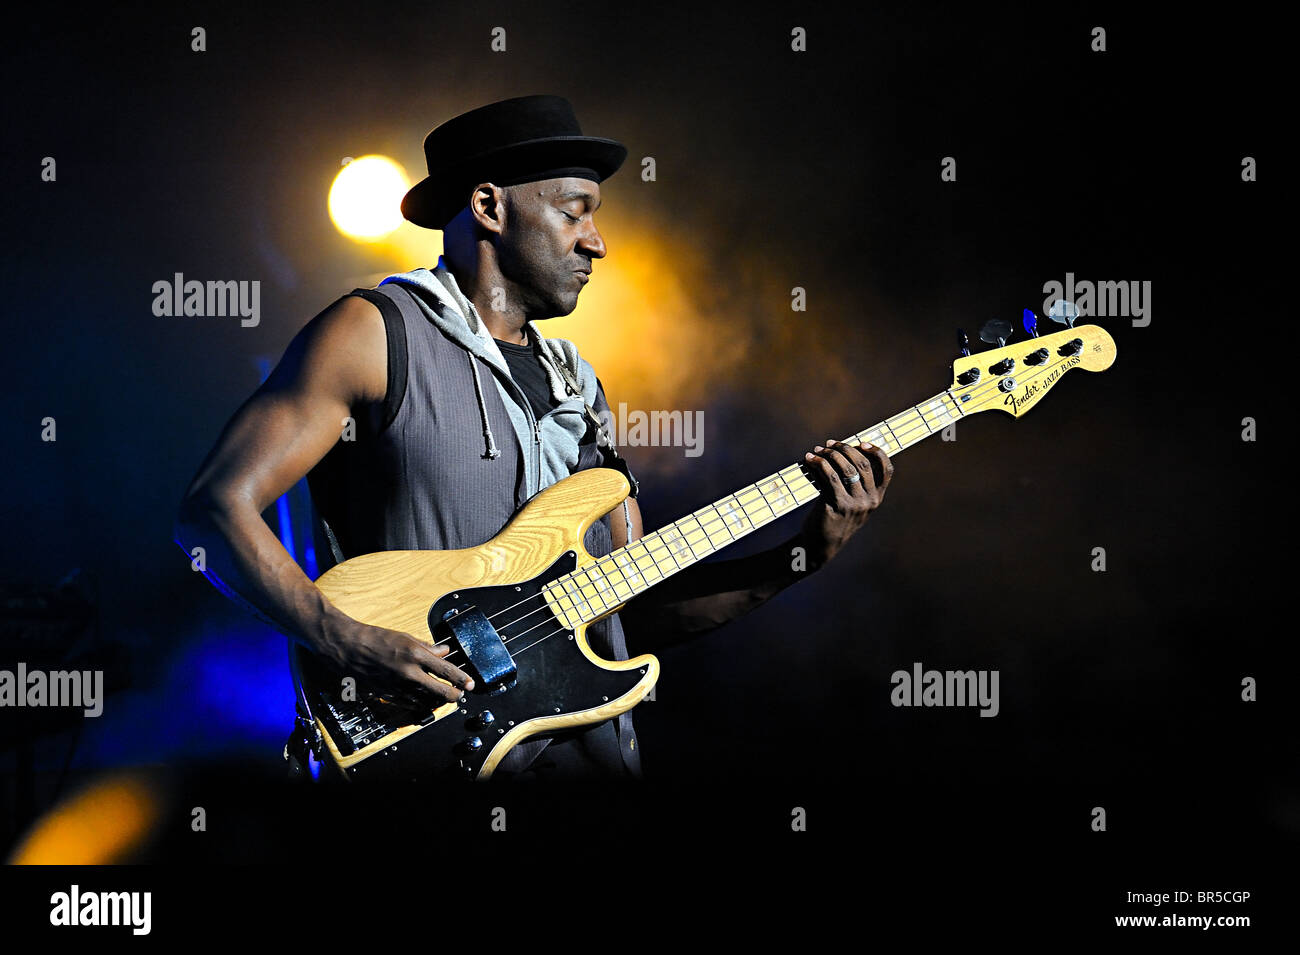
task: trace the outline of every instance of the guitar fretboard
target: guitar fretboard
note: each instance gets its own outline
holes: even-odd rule
[[[801,462],[782,469],[637,540],[576,571],[553,581],[542,589],[548,604],[566,628],[573,629],[616,610],[636,595],[771,522],[819,497],[820,493],[810,477],[810,465]],[[960,419],[965,414],[949,390],[844,439],[844,443],[871,443],[885,450],[891,457]]]

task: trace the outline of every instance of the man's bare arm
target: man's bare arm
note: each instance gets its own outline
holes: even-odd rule
[[[386,339],[382,318],[375,306],[357,297],[346,297],[312,320],[295,338],[266,382],[233,416],[185,494],[176,525],[176,541],[187,551],[204,547],[207,577],[221,590],[298,641],[319,652],[350,673],[386,687],[422,687],[442,699],[457,699],[472,683],[467,675],[442,659],[448,649],[431,647],[406,634],[359,623],[336,609],[300,569],[260,515],[320,461],[340,437],[346,417],[357,417],[385,396],[387,371]],[[432,672],[456,684],[453,688],[431,677]]]

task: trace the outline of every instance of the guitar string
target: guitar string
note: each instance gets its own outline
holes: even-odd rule
[[[732,534],[732,541],[725,541],[720,545],[715,545],[711,538],[716,534],[715,525],[721,525],[730,531],[727,521],[719,512],[716,503],[698,510],[712,513],[703,521],[697,516],[698,511],[684,517],[652,533],[656,535],[662,535],[670,528],[676,531],[678,541],[685,545],[685,549],[679,548],[675,549],[665,540],[663,545],[669,556],[677,566],[676,570],[670,570],[668,574],[661,573],[659,579],[653,582],[647,582],[647,587],[653,586],[672,574],[685,568],[676,559],[687,550],[692,554],[687,566],[703,559],[694,553],[694,544],[690,541],[689,533],[683,533],[677,525],[693,519],[699,526],[713,552],[717,551],[738,539]],[[916,417],[917,421],[900,430],[904,438],[899,442],[898,436],[888,424],[889,419],[874,426],[856,433],[852,438],[840,443],[850,443],[859,440],[882,427],[886,429],[899,445],[900,451],[909,447],[918,440],[933,434],[936,430],[925,421],[920,405],[913,406],[917,411]],[[758,529],[790,513],[815,499],[816,495],[803,501],[798,500],[798,492],[782,491],[778,500],[790,497],[796,501],[795,505],[782,513],[778,515],[761,488],[762,481],[743,487],[731,496],[736,497],[752,489],[758,491],[759,497],[771,513],[771,517],[762,518],[762,524],[757,524],[745,514],[750,526],[745,530],[745,534]],[[550,582],[552,585],[561,583],[565,579],[575,578],[580,574],[586,575],[585,583],[590,585],[599,594],[603,589],[591,578],[591,572],[593,568],[599,569],[603,576],[613,577],[602,564],[612,564],[624,579],[624,583],[632,589],[633,585],[627,584],[627,577],[626,568],[617,562],[616,552],[599,558],[592,564],[574,571]],[[969,406],[973,409],[983,406],[996,395],[986,395],[991,388],[1000,393],[1005,394],[999,386],[989,383],[969,392],[967,397],[983,397],[985,399]],[[776,475],[789,489],[789,481],[784,477],[784,473],[792,468],[797,468],[811,484],[815,483],[811,479],[812,471],[811,465],[807,462],[797,462],[779,470]],[[643,545],[646,553],[657,568],[663,561],[663,557],[656,557],[649,545]],[[631,560],[633,572],[632,576],[644,581],[646,576],[642,573],[638,560]],[[509,605],[491,616],[489,620],[494,619],[509,610],[526,602],[528,597],[514,605]],[[945,409],[945,415],[952,414],[947,410],[947,405],[938,398],[933,398],[932,402],[942,405]],[[582,586],[580,582],[577,587],[585,602],[589,603],[585,593],[582,593]],[[960,419],[960,417],[949,418],[943,428]],[[1038,369],[1029,378],[1037,377],[1047,369]],[[608,588],[618,597],[616,583]],[[905,411],[891,417],[898,417],[909,412]],[[562,595],[572,597],[567,592],[561,591]],[[948,397],[961,407],[951,395]],[[878,439],[884,435],[878,432]],[[619,551],[627,551],[626,546]],[[605,613],[607,608],[603,608],[601,612]],[[501,626],[509,626],[509,622]],[[626,599],[632,599],[633,594]],[[807,491],[806,487],[800,491]],[[578,604],[574,603],[575,609]],[[775,484],[775,479],[771,482]],[[923,436],[922,431],[926,432]]]
[[[903,432],[904,437],[900,440],[890,427],[887,419],[874,426],[854,435],[854,440],[859,439],[860,436],[868,434],[872,431],[882,426],[889,430],[894,439],[900,446],[898,450],[900,451],[910,447],[913,442],[913,438],[918,436],[917,441],[934,433],[934,429],[926,423],[919,406],[913,406],[916,410],[919,421],[919,425],[909,425]],[[967,393],[967,398],[973,398],[978,395],[982,399],[968,406],[972,411],[983,407],[1000,394],[1006,394],[999,385],[991,381],[987,384]],[[548,609],[549,605],[545,603],[544,594],[535,594],[501,610],[487,618],[489,620],[497,618],[502,614],[515,607],[520,606],[532,599],[540,599],[544,602],[538,608],[504,623],[500,625],[502,630],[511,625],[525,619],[533,614]],[[725,524],[725,519],[718,514],[714,505],[710,505],[700,510],[706,510],[710,507],[714,507],[714,516],[706,521],[701,521],[697,518],[695,518],[708,539],[711,546],[713,531],[705,529],[707,525],[719,523]],[[579,571],[575,571],[565,577],[573,577],[581,572],[587,574],[587,582],[599,591],[590,575],[591,568],[598,565],[611,555],[606,555],[600,558],[592,565],[583,568]],[[504,644],[520,638],[543,624],[547,621],[543,620],[533,626],[503,641]],[[561,628],[561,630],[556,631],[518,651],[515,653],[521,653],[548,638],[562,632],[566,632],[569,628]],[[799,462],[795,465],[805,476],[805,478],[810,478],[810,469],[807,462]],[[1029,380],[1038,377],[1049,370],[1047,366],[1038,369],[1026,379],[1022,378],[1021,381]],[[764,525],[757,525],[751,526],[750,530],[755,530],[760,526],[764,526],[772,520],[777,519],[785,514],[776,515],[774,510],[769,506],[769,510],[773,510],[773,517],[764,521]],[[647,583],[647,588],[656,584],[677,571],[671,571],[667,574],[661,574],[660,579],[651,583]],[[795,505],[795,507],[784,513],[789,513],[801,507],[805,504],[810,503],[815,498],[810,498],[806,501],[800,502]],[[653,553],[647,546],[646,550],[657,567],[660,558],[654,557]],[[637,568],[638,572],[634,575],[645,581],[644,575],[639,572],[639,567],[634,560],[632,565]],[[464,651],[453,651],[443,658],[448,660]],[[790,469],[791,465],[788,465],[776,473],[779,475]],[[435,642],[434,647],[451,641],[451,637],[446,640],[439,642]],[[692,549],[692,556],[695,557],[688,538],[682,538],[686,540],[688,549]],[[584,593],[582,598],[590,610],[590,604]],[[602,614],[609,612],[613,609],[611,607],[601,611]],[[669,554],[673,558],[676,564],[676,557],[670,549]],[[680,520],[687,520],[696,516],[693,514]],[[955,418],[951,418],[948,423],[950,424],[955,421],[961,419]],[[988,395],[989,390],[996,390],[996,394]],[[556,583],[565,578],[558,578],[551,583]],[[694,558],[691,563],[693,563],[701,558]],[[580,594],[582,593],[580,583],[578,589]],[[919,433],[924,430],[926,433],[924,436]],[[572,596],[565,593],[564,596],[569,596],[572,601]],[[679,565],[677,570],[685,569]],[[721,546],[726,546],[728,542],[724,542]],[[945,390],[945,394],[949,394],[949,390]],[[757,487],[757,485],[751,485],[748,487]],[[908,412],[901,412],[898,414],[905,414]],[[619,567],[620,573],[624,570]],[[616,589],[614,593],[617,598]],[[580,621],[583,622],[593,622],[591,621]],[[851,442],[841,442],[845,444]],[[896,415],[892,417],[897,417],[900,415]],[[577,606],[575,601],[574,607]],[[939,399],[931,399],[936,401]],[[624,603],[627,601],[619,601]],[[782,477],[783,482],[785,477]],[[614,564],[617,568],[617,563]],[[625,579],[627,574],[624,574]],[[661,533],[657,531],[654,533]],[[717,550],[722,548],[715,548]],[[753,525],[752,521],[749,522]],[[945,414],[949,413],[945,411]]]
[[[888,424],[888,418],[872,427],[856,433],[853,439],[858,440],[859,436],[868,434],[872,431],[882,426],[889,430],[891,435],[899,445],[898,451],[894,452],[896,454],[925,438],[925,437],[933,435],[934,431],[925,421],[923,413],[920,410],[920,405],[912,406],[917,412],[917,417],[920,423],[919,427],[914,425],[909,425],[904,432],[904,437],[900,440],[898,436]],[[972,399],[978,394],[983,396],[981,400],[976,401],[972,404],[968,405],[971,411],[979,410],[997,398],[999,394],[1005,394],[1010,393],[1002,391],[1001,387],[992,381],[987,385],[981,386],[978,391],[974,390],[967,393],[967,398]],[[547,609],[549,605],[545,603],[544,594],[540,593],[531,596],[497,612],[487,619],[491,620],[499,616],[513,607],[519,606],[531,599],[540,599],[544,602],[537,609],[505,623],[501,625],[501,630],[521,620],[534,613]],[[561,628],[550,633],[536,640],[532,643],[514,652],[511,656],[519,656],[526,651],[539,645],[549,639],[561,633],[570,632],[569,628],[561,626]],[[507,639],[502,641],[503,645],[521,637],[543,625],[547,622],[544,617],[541,621],[528,629]],[[808,462],[798,462],[796,466],[804,473],[805,477],[810,479],[810,471]],[[1049,371],[1049,367],[1043,367],[1038,369],[1028,377],[1029,381]],[[808,503],[810,503],[816,498],[809,498],[809,500],[797,503],[795,507],[785,513],[790,513]],[[446,654],[448,656],[441,658],[450,662],[451,658],[463,652],[459,649]],[[647,588],[658,583],[677,571],[674,571],[669,574],[661,575],[660,580],[648,584]],[[646,548],[657,568],[658,566],[658,559],[653,556],[653,553]],[[711,546],[712,544],[712,531],[705,531],[705,532]],[[788,465],[775,473],[781,475],[787,470],[792,466]],[[773,510],[773,516],[770,520],[775,520],[784,515],[775,515],[775,510],[771,509],[769,504],[769,509]],[[716,520],[725,523],[725,519],[716,514],[716,507],[715,512]],[[589,573],[590,567],[582,569],[588,572],[588,582],[592,582]],[[949,395],[952,399],[951,389],[945,389],[944,393]],[[696,518],[702,529],[705,527],[705,523]],[[949,424],[961,418],[954,418],[949,420]],[[991,388],[994,390],[995,394],[987,394]],[[634,566],[638,566],[638,576],[644,576],[639,573],[639,566],[634,562]],[[449,643],[451,638],[449,638],[442,643]],[[597,564],[604,559],[604,558],[597,559]],[[961,417],[965,417],[968,412],[964,412]],[[714,523],[714,519],[710,519],[708,523]],[[586,622],[595,622],[593,621],[580,621],[580,624]],[[442,645],[435,641],[434,646]],[[926,433],[924,435],[920,434],[923,429]],[[751,531],[757,529],[757,527],[751,527]],[[782,481],[788,485],[783,476]],[[959,409],[962,403],[957,402]],[[771,521],[765,521],[764,526]],[[584,603],[587,598],[583,595]],[[1022,377],[1021,382],[1027,380]],[[579,586],[579,593],[581,593],[581,587]],[[908,412],[901,412],[898,414],[903,414]],[[914,442],[913,436],[917,436]],[[679,566],[678,570],[684,569]],[[844,444],[850,442],[840,442]],[[726,547],[726,542],[722,546]],[[898,417],[897,414],[892,417]],[[688,539],[688,548],[690,547]],[[694,517],[693,513],[690,517]],[[684,517],[682,520],[688,519]],[[674,563],[676,559],[674,555]],[[575,570],[574,574],[578,573]],[[564,578],[557,578],[557,580]]]
[[[895,453],[906,449],[918,441],[935,433],[925,420],[920,405],[915,405],[916,416],[919,421],[919,425],[915,424],[909,425],[903,430],[904,437],[900,440],[888,423],[888,418],[863,431],[858,432],[853,436],[853,440],[861,440],[861,436],[866,435],[882,427],[886,429],[899,445],[899,449]],[[968,406],[972,411],[981,409],[991,401],[1002,395],[1010,393],[1003,390],[997,381],[991,380],[987,384],[979,386],[966,394],[967,399],[981,398]],[[550,607],[545,601],[545,594],[539,593],[523,599],[498,611],[486,618],[489,621],[497,618],[515,607],[521,606],[531,600],[541,599],[543,603],[539,607],[500,625],[501,630],[525,619],[533,614],[546,610]],[[707,505],[700,510],[713,509],[715,514],[706,521],[702,521],[693,513],[681,519],[677,522],[673,522],[673,526],[683,520],[695,519],[703,531],[711,547],[713,531],[705,529],[707,525],[720,523],[726,526],[726,519],[717,513],[716,505]],[[550,583],[555,584],[564,579],[573,577],[580,573],[586,573],[588,583],[598,590],[590,575],[591,568],[610,558],[613,555],[606,555],[597,559],[594,563],[555,580]],[[751,526],[747,532],[751,532],[807,504],[816,498],[809,498],[808,500],[796,503],[795,507],[779,515],[775,513],[775,509],[768,505],[773,514],[771,518],[765,519],[763,524],[755,525],[750,521]],[[775,473],[779,475],[788,470],[793,466],[798,468],[811,483],[811,468],[808,462],[798,462],[794,465],[788,465]],[[543,619],[533,626],[502,641],[503,645],[520,638],[540,626],[544,625],[547,621]],[[515,656],[562,632],[569,632],[568,628],[562,628],[515,652]],[[1017,387],[1021,383],[1038,377],[1052,369],[1048,366],[1043,366],[1035,370],[1032,374],[1017,381]],[[653,582],[647,582],[647,589],[657,584],[678,571],[685,569],[679,564],[676,570],[671,571],[667,574],[662,574],[658,580]],[[688,538],[683,537],[679,531],[679,537],[686,540],[687,548],[691,550],[693,559],[687,566],[696,562],[702,558],[695,557],[693,548]],[[646,550],[657,569],[660,558],[656,558],[647,545]],[[945,389],[944,393],[954,400],[959,408],[963,406],[951,393],[950,389]],[[464,651],[454,650],[441,659],[448,660]],[[637,568],[637,573],[633,575],[644,580],[644,576],[640,571],[639,566],[634,559],[633,566]],[[452,638],[448,637],[445,641],[435,641],[434,647],[450,642]],[[961,419],[951,417],[945,427]],[[757,483],[741,489],[740,493],[752,487],[757,488]],[[677,563],[676,556],[670,549],[669,555]],[[583,593],[583,599],[590,609],[590,603]],[[615,561],[615,565],[622,574],[623,570]],[[904,411],[891,417],[897,417],[908,412]],[[608,610],[604,610],[601,614],[612,612],[612,607]],[[578,592],[582,594],[581,585],[578,585]],[[666,527],[652,533],[661,533]],[[939,402],[939,398],[935,398],[930,401]],[[964,412],[960,417],[965,417],[968,412]],[[725,547],[729,542],[725,542],[720,546]],[[714,551],[720,550],[722,547],[715,547]],[[572,602],[572,596],[565,593],[564,596],[569,596]],[[949,414],[945,404],[945,414]],[[584,623],[594,622],[594,621],[579,621]],[[782,477],[783,483],[789,483]],[[760,489],[760,496],[765,499]],[[613,594],[617,597],[616,589]],[[995,394],[988,394],[991,390]],[[912,441],[915,436],[917,441]],[[632,594],[629,599],[637,594]],[[852,443],[848,441],[840,443]],[[665,550],[669,546],[665,544]],[[797,501],[797,494],[794,499]],[[926,434],[921,434],[922,430]],[[627,601],[619,601],[625,603]]]
[[[543,594],[535,594],[503,609],[492,615],[488,619],[495,619],[514,607],[520,606],[532,599],[539,599],[543,602],[535,609],[500,625],[501,632],[504,632],[505,628],[522,621],[533,614],[544,611],[548,608]],[[928,434],[933,434],[934,430],[924,419],[924,416],[920,409],[920,406],[914,406],[917,410],[917,417],[921,426],[910,425],[904,432],[904,439],[898,442],[901,450],[910,445],[908,444],[923,428]],[[552,617],[541,620],[533,626],[502,641],[503,645],[521,638],[546,623],[548,619],[555,619]],[[725,524],[725,520],[719,515],[717,515],[715,507],[715,517],[706,522],[697,520],[701,528],[709,539],[710,546],[712,543],[712,531],[705,530],[706,524],[712,524],[721,521]],[[514,652],[518,654],[523,652],[537,645],[544,640],[561,632],[565,632],[569,629],[563,627],[559,630],[555,631],[527,646]],[[585,574],[587,583],[592,585],[594,589],[599,591],[600,589],[593,580],[590,574],[591,567],[586,567],[581,570]],[[584,593],[582,593],[582,585],[580,582],[577,586],[579,592],[582,597],[584,604],[586,604],[589,611],[591,608],[590,603]],[[809,469],[806,462],[801,462],[796,466],[804,473],[806,478],[809,474]],[[982,407],[995,396],[991,396],[983,399],[970,407],[974,408]],[[899,436],[894,433],[892,428],[888,426],[888,418],[886,421],[881,423],[885,427],[889,429],[897,442]],[[774,508],[769,505],[768,506],[773,515],[770,520],[774,520],[783,515],[777,515]],[[655,558],[652,552],[647,547],[647,553],[649,553],[653,561],[658,567],[658,562],[661,558]],[[700,558],[695,557],[693,548],[690,543],[689,538],[685,538],[688,549],[691,549],[693,557],[697,560]],[[452,657],[464,651],[453,651],[444,658],[450,661]],[[669,574],[662,574],[659,581],[655,581],[656,584],[677,571],[672,571],[671,570]],[[868,434],[875,429],[870,428],[854,436],[856,439],[859,435]],[[798,503],[792,510],[794,510],[806,503],[811,503],[812,497],[807,501]],[[626,574],[621,567],[619,569],[625,578],[624,583],[629,585],[629,589],[633,589],[626,579]],[[669,548],[669,555],[673,557],[674,563],[677,563],[677,555],[673,553]],[[640,573],[638,568],[638,572],[635,576],[644,581],[645,579],[644,574]],[[986,393],[990,386],[984,386],[979,393]],[[601,613],[605,613],[609,612],[614,608],[602,608]],[[1030,377],[1035,377],[1047,369],[1041,369]],[[618,597],[616,586],[612,588],[615,596]],[[600,562],[604,560],[602,557],[594,566],[598,566]],[[782,469],[780,473],[788,470],[790,466]],[[679,564],[677,570],[685,569]],[[444,643],[449,643],[451,638],[448,638]],[[997,390],[1002,393],[1002,389],[998,386]],[[952,421],[958,419],[949,419],[949,424]],[[575,571],[571,577],[579,573]],[[653,586],[653,583],[648,583],[648,586]],[[626,601],[619,600],[620,603],[625,603]],[[755,527],[751,527],[751,530],[758,529]],[[570,598],[572,601],[572,596],[566,593]],[[970,395],[976,394],[976,392],[971,392]],[[764,520],[764,525],[769,522]],[[441,644],[436,642],[435,646]],[[574,606],[578,607],[575,601]],[[619,566],[615,562],[615,567]],[[753,524],[752,519],[749,523]],[[603,567],[601,569],[603,574]]]
[[[694,519],[704,533],[709,544],[715,552],[738,539],[732,534],[732,541],[725,541],[719,546],[714,546],[712,541],[715,531],[711,529],[712,525],[720,524],[730,532],[727,520],[719,514],[716,502],[701,509],[657,530],[633,543],[643,542],[645,538],[654,535],[661,535],[671,527],[677,531],[677,538],[686,544],[686,549],[691,551],[691,560],[687,566],[703,559],[695,555],[693,546],[690,541],[688,534],[684,534],[676,527],[680,523]],[[934,434],[934,429],[925,421],[920,405],[914,405],[920,423],[919,427],[914,424],[910,425],[903,431],[904,439],[899,442],[897,435],[889,425],[888,418],[872,427],[856,433],[851,439],[841,442],[847,444],[860,439],[881,427],[885,428],[889,433],[900,445],[899,451],[906,449],[916,442],[911,439],[915,436],[920,435],[918,439]],[[744,532],[747,534],[811,502],[814,498],[803,501],[797,501],[797,492],[790,494],[786,491],[781,492],[779,499],[783,499],[787,496],[791,496],[797,502],[794,507],[780,514],[776,514],[775,509],[768,501],[760,486],[763,480],[739,489],[730,496],[735,497],[752,489],[758,490],[760,498],[772,513],[772,517],[763,519],[763,523],[756,525],[746,514],[746,518],[751,526]],[[591,578],[590,574],[592,567],[599,567],[604,574],[605,568],[599,566],[607,562],[612,564],[626,580],[626,575],[624,567],[618,564],[616,557],[617,553],[626,551],[629,544],[615,552],[596,559],[594,563],[571,572],[550,582],[553,586],[566,579],[576,578],[579,573],[587,575],[586,583],[591,585],[597,591],[602,590]],[[784,472],[793,467],[798,469],[811,484],[812,469],[808,462],[797,462],[781,469],[774,475],[788,486],[788,482],[784,477]],[[970,398],[984,394],[992,388],[1000,393],[1005,394],[1000,387],[990,381],[969,392],[966,397]],[[527,602],[531,597],[503,608],[487,618],[489,621],[514,608]],[[649,545],[642,545],[657,568],[663,558],[655,557]],[[637,560],[633,559],[631,563],[634,570],[633,576],[638,577],[644,580],[644,576],[640,571],[640,566]],[[677,563],[676,557],[683,552],[680,548],[674,552],[666,541],[663,546],[669,551],[669,556]],[[952,414],[947,409],[947,405],[937,397],[930,399],[934,403],[943,405],[945,415]],[[701,520],[697,515],[700,511],[712,511],[711,515],[705,520]],[[646,586],[653,586],[677,571],[670,571],[670,574],[661,574],[660,579]],[[965,411],[959,417],[949,418],[945,427],[965,416]],[[950,390],[945,390],[945,394],[961,408],[961,404],[950,394]],[[1048,369],[1042,368],[1035,371],[1030,377],[1037,377]],[[981,407],[988,402],[986,400],[976,403]],[[904,411],[891,417],[898,417],[909,412]],[[511,621],[501,626],[507,626],[516,621]],[[677,570],[685,569],[679,563]],[[612,584],[611,588],[617,594],[616,588]],[[927,433],[923,435],[919,434],[922,430]],[[581,584],[577,587],[581,594]],[[584,593],[583,598],[586,603],[586,597]],[[565,592],[564,596],[568,596],[572,597]],[[771,483],[775,483],[774,477]]]

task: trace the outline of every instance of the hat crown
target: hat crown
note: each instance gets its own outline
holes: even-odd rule
[[[424,144],[427,165],[431,171],[449,164],[453,157],[461,158],[504,148],[516,144],[555,137],[582,136],[581,130],[572,105],[566,98],[553,95],[532,95],[508,99],[480,107],[446,121],[427,134]]]

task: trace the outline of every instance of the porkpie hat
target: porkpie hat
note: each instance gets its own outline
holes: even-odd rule
[[[483,181],[503,186],[554,178],[575,177],[600,182],[612,175],[627,157],[627,147],[614,140],[583,135],[569,100],[554,95],[531,95],[499,101],[459,115],[434,128],[423,141],[429,175],[411,188],[404,197],[400,208],[406,219],[426,228],[443,229],[468,203],[471,188]]]

